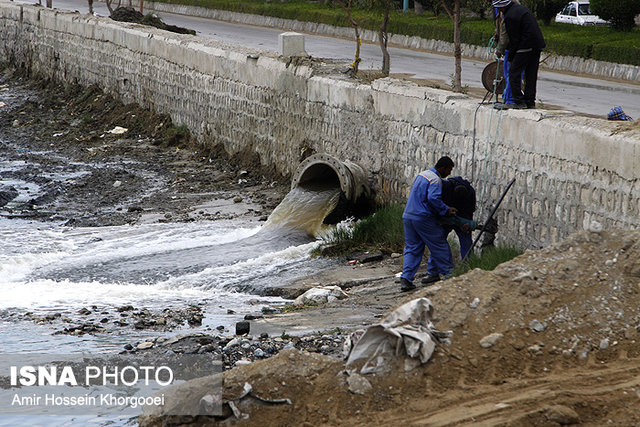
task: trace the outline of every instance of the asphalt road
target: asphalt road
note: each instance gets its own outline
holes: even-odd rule
[[[580,76],[541,70],[539,74],[537,99],[539,108],[548,105],[579,113],[604,117],[613,106],[621,106],[625,113],[635,118],[640,118],[640,84],[607,80],[595,77]],[[229,23],[203,18],[163,13],[158,13],[164,22],[196,30],[199,36],[256,49],[278,51],[278,35],[284,30]],[[454,70],[454,60],[453,56],[403,48],[390,48],[392,74],[406,74],[414,78],[440,81],[443,88],[449,87]],[[308,53],[314,57],[344,61],[346,65],[352,62],[355,49],[355,41],[308,34],[305,37],[305,46]],[[462,85],[471,88],[482,89],[481,74],[487,63],[483,61],[464,59],[462,66]],[[380,69],[382,61],[380,49],[377,44],[363,43],[361,50],[361,69]],[[87,2],[78,0],[53,0],[54,7],[64,9],[77,10],[82,13],[88,13]],[[94,9],[97,14],[109,16],[105,4],[95,2]]]

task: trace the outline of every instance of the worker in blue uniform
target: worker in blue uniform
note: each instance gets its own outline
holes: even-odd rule
[[[450,175],[455,164],[450,157],[444,156],[438,160],[434,167],[419,173],[413,183],[403,215],[403,220],[405,239],[403,270],[400,281],[402,291],[409,291],[415,288],[413,280],[421,262],[426,244],[430,252],[427,267],[428,276],[421,282],[425,284],[433,283],[450,274],[453,268],[451,251],[446,238],[445,230],[438,219],[443,216],[451,216],[457,213],[456,209],[445,204],[442,200],[442,179]]]

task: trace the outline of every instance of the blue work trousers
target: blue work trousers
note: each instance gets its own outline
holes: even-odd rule
[[[440,274],[449,275],[453,268],[451,252],[449,245],[446,239],[447,234],[442,226],[435,217],[426,217],[420,220],[416,220],[403,218],[405,240],[404,259],[402,277],[412,282],[423,258],[425,246],[429,249],[430,253],[427,265],[427,271],[429,275],[435,276]]]
[[[502,99],[504,104],[514,104],[514,98],[512,93],[510,80],[509,76],[510,64],[508,60],[507,61],[509,51],[505,50],[503,58],[503,70],[505,81],[505,86],[502,95]],[[521,79],[524,78],[524,72],[521,72]]]
[[[472,232],[463,232],[460,228],[448,226],[445,225],[444,228],[447,235],[452,231],[455,231],[459,241],[460,251],[461,255],[461,259],[464,259],[467,253],[470,249],[472,244]]]
[[[511,87],[509,79],[509,61],[507,60],[508,54],[508,50],[505,50],[503,58],[503,73],[505,80],[505,86],[502,95],[502,99],[504,104],[513,104],[513,98],[511,90]]]

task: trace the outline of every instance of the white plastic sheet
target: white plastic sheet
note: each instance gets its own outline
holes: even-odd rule
[[[433,353],[436,343],[448,342],[448,338],[453,333],[437,331],[432,322],[433,306],[428,298],[420,298],[411,301],[399,307],[388,315],[380,322],[371,326],[364,331],[356,331],[350,337],[346,349],[348,353],[346,367],[360,360],[366,360],[360,372],[364,374],[382,371],[396,359],[403,357],[407,357],[414,360],[407,360],[404,366],[410,369],[427,362]]]

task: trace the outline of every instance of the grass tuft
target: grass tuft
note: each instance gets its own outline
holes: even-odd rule
[[[303,310],[321,305],[320,303],[308,302],[305,303],[301,305],[296,305],[293,303],[287,303],[283,306],[280,308],[280,312],[283,313],[288,313],[301,311]]]
[[[481,255],[473,254],[468,257],[464,262],[465,263],[458,264],[454,270],[453,276],[458,276],[477,268],[488,271],[492,270],[500,264],[510,260],[522,254],[523,252],[516,248],[508,246],[504,246],[500,247],[496,247],[488,248],[482,251]]]
[[[350,252],[376,248],[385,252],[402,252],[404,245],[404,234],[402,216],[404,205],[398,204],[391,204],[381,208],[372,215],[360,220],[351,228],[339,227],[332,231],[327,239],[327,243],[320,251],[323,256],[335,256],[344,255]]]

